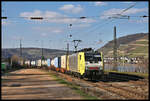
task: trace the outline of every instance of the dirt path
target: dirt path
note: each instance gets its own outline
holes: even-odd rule
[[[14,72],[9,73],[8,76],[4,76],[0,77],[2,78],[2,99],[84,99],[82,96],[76,93],[70,88],[63,84],[59,84],[57,80],[56,82],[56,79],[38,69],[22,69]]]

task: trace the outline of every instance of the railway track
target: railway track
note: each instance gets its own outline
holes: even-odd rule
[[[148,81],[139,80],[137,81],[129,81],[129,83],[135,84],[143,86],[144,85],[148,85]]]
[[[133,89],[128,88],[128,89],[118,85],[110,84],[107,82],[105,81],[112,81],[116,79],[123,81],[127,81],[127,80],[131,83],[140,84],[144,84],[143,81],[131,81],[130,79],[130,81],[126,78],[118,78],[114,76],[110,77],[112,78],[107,77],[107,76],[102,79],[104,80],[98,81],[90,81],[86,79],[81,79],[70,75],[62,74],[64,73],[60,73],[56,72],[60,75],[58,76],[65,78],[67,81],[72,82],[76,80],[78,82],[86,84],[91,84],[89,85],[93,86],[93,90],[96,86],[97,87],[106,91],[110,93],[114,94],[118,96],[122,99],[149,99],[147,98],[149,97],[141,92],[131,90]],[[103,82],[104,81],[106,82]]]
[[[101,88],[111,92],[113,93],[117,93],[116,94],[128,99],[144,99],[149,98],[147,96],[142,93],[139,93],[135,91],[133,91],[129,89],[127,89],[120,87],[117,85],[108,84],[103,82],[99,82],[93,85],[96,85]],[[105,84],[105,88],[104,86]]]

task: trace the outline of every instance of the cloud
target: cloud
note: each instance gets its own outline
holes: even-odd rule
[[[47,36],[47,33],[41,33],[41,36]]]
[[[68,13],[72,13],[76,14],[82,12],[83,11],[83,7],[82,9],[81,5],[75,5],[77,6],[70,4],[69,5],[65,5],[59,8],[61,10]]]
[[[20,13],[20,16],[23,17],[42,17],[43,14],[42,13],[40,10],[36,10],[33,12],[26,12]]]
[[[102,13],[101,16],[102,14],[101,18],[103,19],[114,16],[114,14],[118,14],[122,12],[124,9],[119,9],[113,8],[108,10],[107,10]],[[132,8],[128,10],[123,13],[123,15],[136,14],[137,13],[144,12],[148,12],[148,8]]]
[[[43,17],[44,19],[43,20],[39,20],[39,21],[44,22],[59,23],[92,23],[96,21],[96,20],[90,18],[82,19],[76,18],[72,18],[66,15],[61,14],[57,12],[51,11],[46,11],[44,12],[43,10],[43,12],[39,10],[36,10],[32,12],[24,12],[20,13],[20,16],[23,17],[28,17],[28,21],[30,17]]]
[[[95,6],[103,6],[108,4],[104,2],[95,2]]]

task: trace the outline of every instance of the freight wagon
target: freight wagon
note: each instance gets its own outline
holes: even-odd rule
[[[25,66],[29,67],[30,65],[30,61],[28,60],[25,61]]]
[[[42,67],[47,67],[47,60],[42,60]]]
[[[61,66],[61,57],[55,57],[54,60],[54,66],[56,71],[59,71]]]
[[[38,68],[47,67],[47,60],[43,60],[39,59],[40,60],[36,60],[36,65]]]
[[[37,60],[36,59],[36,64],[37,68],[40,68],[41,66],[41,59]]]
[[[31,61],[31,66],[34,67],[36,66],[36,61]]]
[[[60,70],[63,74],[64,73],[68,70],[69,70],[68,65],[68,57],[66,55],[62,55],[64,56],[61,56],[61,66]]]
[[[12,66],[8,63],[10,62],[2,62],[1,65],[1,70],[2,72],[8,70],[12,68]]]
[[[51,65],[51,59],[47,59],[46,62],[47,60],[47,68],[50,69]]]
[[[50,67],[51,65],[51,59],[47,59],[46,62],[47,60],[47,66]]]
[[[5,71],[7,68],[7,64],[3,62],[2,64],[1,62],[1,71]]]

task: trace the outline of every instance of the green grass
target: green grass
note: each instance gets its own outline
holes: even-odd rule
[[[125,56],[128,56],[130,58],[140,56],[138,57],[143,56],[145,56],[143,57],[148,58],[148,53],[129,53]]]
[[[126,74],[130,74],[139,76],[143,77],[147,79],[149,78],[149,74],[147,73],[142,73],[130,72],[125,72],[113,71],[105,71],[105,73],[113,72]]]
[[[64,84],[71,88],[72,89],[77,93],[84,97],[84,99],[89,100],[97,100],[99,99],[95,96],[92,96],[87,94],[80,90],[80,86],[78,86],[69,82],[66,81],[60,78],[55,74],[48,72],[47,73],[47,74],[53,76],[51,77],[56,78],[54,79],[60,83],[60,84]]]
[[[135,44],[143,44],[147,45],[148,43],[148,41],[136,41]]]
[[[148,53],[148,46],[139,46],[134,49],[129,52],[131,53]]]

